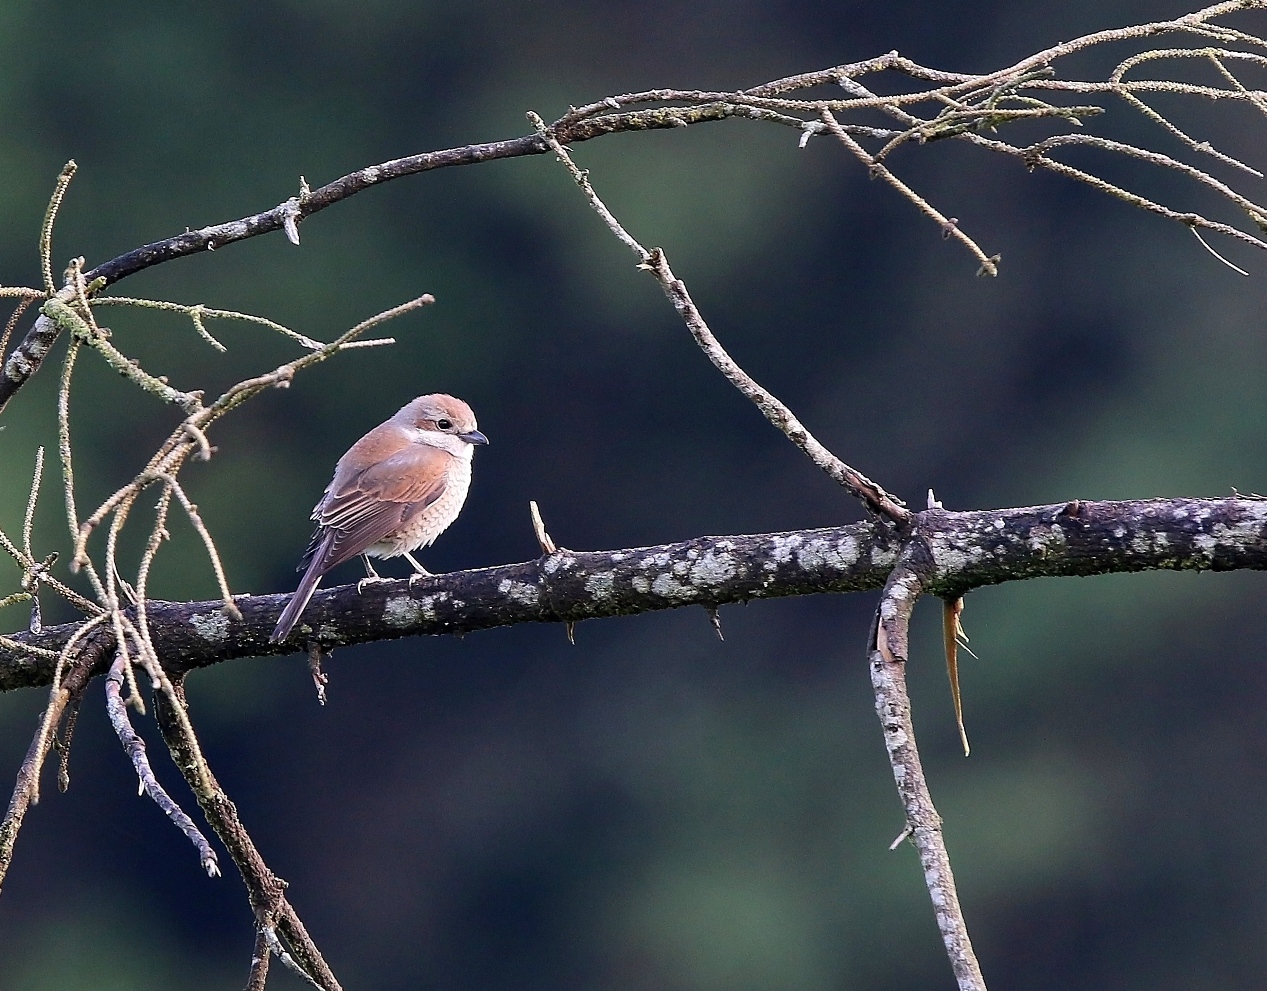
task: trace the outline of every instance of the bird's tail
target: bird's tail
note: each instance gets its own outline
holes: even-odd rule
[[[285,640],[290,634],[315,591],[324,572],[319,566],[320,562],[319,557],[310,563],[299,585],[282,613],[270,638],[270,643],[277,643]]]

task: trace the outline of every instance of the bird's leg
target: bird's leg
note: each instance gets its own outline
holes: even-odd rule
[[[377,583],[385,582],[392,580],[384,578],[377,573],[370,562],[368,555],[361,555],[367,574],[368,575],[357,583],[357,587],[358,593],[363,592],[365,587]]]
[[[420,577],[434,577],[409,551],[403,554],[415,570],[415,574],[410,576],[410,584]]]

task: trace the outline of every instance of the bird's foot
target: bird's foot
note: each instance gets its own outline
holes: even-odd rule
[[[394,580],[376,575],[364,577],[357,582],[357,588],[358,594],[363,594],[366,588],[377,584],[388,583]]]
[[[411,587],[417,579],[425,577],[436,577],[431,573],[410,553],[405,551],[404,556],[414,569],[415,573],[409,577],[409,583]]]

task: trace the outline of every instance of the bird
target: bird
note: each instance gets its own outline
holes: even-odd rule
[[[297,570],[304,570],[303,578],[280,617],[269,642],[284,642],[296,625],[322,577],[338,565],[362,554],[368,577],[361,583],[381,581],[368,558],[406,557],[419,576],[430,574],[411,553],[431,544],[458,516],[468,495],[474,447],[488,444],[488,438],[478,430],[475,414],[466,402],[446,394],[429,394],[412,400],[386,421],[365,434],[338,461],[333,478],[311,514],[317,528]]]

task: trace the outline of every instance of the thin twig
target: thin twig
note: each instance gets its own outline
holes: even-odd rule
[[[50,740],[43,732],[43,722],[34,736],[19,769],[6,813],[0,824],[0,889],[3,884],[13,857],[13,850],[26,813],[38,794],[37,783]],[[70,690],[59,688],[44,715],[59,719],[71,697]]]
[[[76,727],[83,694],[73,693],[69,700],[63,722],[64,729],[60,737],[54,736],[54,745],[59,753],[59,763],[57,777],[58,792],[66,793],[70,786],[69,763],[70,753]]]
[[[1215,250],[1202,236],[1195,226],[1190,228],[1193,234],[1205,249],[1214,257],[1226,266],[1241,275],[1248,277],[1250,273],[1236,265]]]
[[[106,708],[111,723],[134,767],[141,787],[169,819],[190,841],[198,852],[201,865],[209,876],[215,877],[220,875],[217,855],[201,832],[189,817],[158,783],[148,760],[145,743],[136,733],[130,723],[121,693],[121,687],[125,679],[124,669],[131,666],[121,648],[105,680]]]
[[[262,926],[260,931],[263,935],[270,951],[289,969],[311,986],[321,991],[322,987],[285,949],[278,938],[275,929],[271,926]]]
[[[42,298],[41,294],[34,296],[24,295],[20,299],[0,335],[0,364],[3,363],[5,352],[12,334],[24,314],[36,298]]]
[[[228,349],[207,331],[203,323],[203,318],[234,320],[256,324],[273,330],[295,341],[310,350],[318,350],[326,345],[267,318],[242,312],[210,308],[200,304],[187,305],[167,301],[115,296],[99,296],[93,300],[94,305],[119,305],[182,313],[190,317],[196,331],[217,349],[223,352]]]
[[[749,376],[729,355],[715,338],[692,301],[684,283],[674,277],[661,248],[649,252],[627,232],[594,191],[587,174],[576,166],[567,150],[552,136],[538,115],[530,113],[529,117],[570,173],[592,206],[615,236],[638,256],[640,268],[652,273],[683,319],[698,344],[719,371],[747,398],[754,403],[767,419],[820,468],[860,499],[870,509],[903,525],[911,514],[880,486],[839,459],[815,438],[783,403]]]
[[[63,167],[56,182],[55,188],[47,207],[41,229],[39,245],[41,268],[45,292],[50,297],[55,293],[57,288],[53,280],[51,257],[51,245],[53,229],[57,214],[69,184],[75,173],[77,166],[74,160],[70,160]]]
[[[26,786],[29,790],[29,800],[31,804],[39,804],[39,778],[45,756],[51,743],[51,736],[69,698],[69,692],[62,684],[63,671],[74,654],[79,642],[106,619],[105,613],[93,617],[82,623],[68,640],[59,655],[55,664],[48,702],[42,715],[32,746],[32,752],[36,754]]]
[[[529,504],[531,520],[535,536],[543,554],[548,555],[557,552],[557,547],[546,530],[538,505],[535,500],[530,500]]]
[[[48,649],[31,644],[23,643],[8,636],[0,635],[0,645],[18,653],[47,659],[55,662],[60,656],[60,652]]]
[[[78,546],[79,528],[76,504],[72,449],[70,437],[69,414],[69,398],[72,375],[80,345],[78,339],[72,338],[68,343],[59,389],[57,405],[58,427],[58,447],[62,468],[64,504],[71,538],[77,546],[70,563],[71,572],[84,568],[99,599],[105,602],[105,589],[90,559]]]
[[[316,691],[319,704],[324,707],[327,702],[326,689],[329,682],[329,677],[322,669],[321,665],[324,658],[328,658],[330,654],[316,640],[309,643],[308,654],[308,667]]]
[[[99,649],[90,648],[79,655],[65,683],[55,686],[50,693],[50,701],[20,767],[7,811],[0,825],[0,888],[2,886],[12,861],[14,846],[26,813],[31,805],[38,803],[40,773],[53,739],[47,728],[57,724],[68,707],[80,694],[99,656]],[[61,666],[63,655],[67,655],[88,627],[99,621],[102,616],[83,624],[72,635],[58,659],[57,668]]]
[[[23,522],[23,548],[26,558],[30,561],[35,560],[31,545],[33,522],[39,488],[41,483],[44,464],[44,448],[42,444],[37,450],[36,460],[32,478],[31,486]]]
[[[210,560],[219,587],[226,612],[235,619],[241,620],[241,614],[233,599],[219,554],[213,539],[202,520],[196,506],[191,502],[174,475],[162,475],[163,480],[170,488],[185,511],[188,519],[203,542]]]
[[[974,240],[962,231],[958,224],[953,222],[934,207],[923,197],[898,178],[882,163],[869,153],[850,135],[842,129],[834,115],[828,110],[823,110],[821,117],[823,123],[835,137],[876,175],[883,179],[912,203],[923,213],[937,223],[943,234],[954,238],[966,246],[979,263],[978,274],[997,276],[999,255],[987,256]]]

